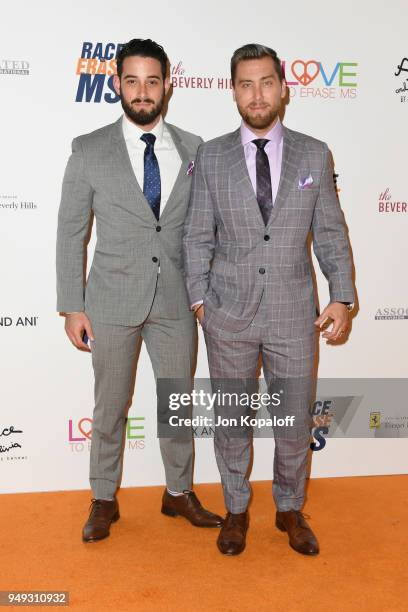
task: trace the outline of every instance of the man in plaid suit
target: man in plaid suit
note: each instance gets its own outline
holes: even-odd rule
[[[280,107],[287,91],[280,61],[273,49],[250,43],[234,52],[231,62],[233,94],[243,121],[239,129],[201,145],[198,152],[183,240],[186,282],[191,305],[203,327],[213,388],[229,391],[248,391],[253,385],[260,355],[269,390],[279,381],[279,391],[286,391],[280,409],[294,416],[293,427],[274,428],[275,446],[273,494],[277,508],[276,527],[288,533],[290,546],[300,553],[315,556],[319,551],[318,542],[302,514],[311,424],[310,405],[313,395],[316,331],[328,320],[333,325],[322,334],[329,341],[334,341],[347,331],[354,295],[351,257],[345,224],[335,191],[328,147],[325,143],[284,127],[279,120]],[[245,549],[250,491],[248,478],[251,444],[251,428],[230,426],[216,427],[215,450],[228,513],[217,542],[220,552],[231,555],[240,553]],[[308,244],[311,232],[315,254],[329,283],[330,302],[316,320],[317,313]],[[218,416],[235,416],[241,409],[217,405]]]

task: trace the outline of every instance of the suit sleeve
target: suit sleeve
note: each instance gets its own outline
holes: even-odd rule
[[[86,248],[85,240],[88,232],[92,212],[93,190],[85,171],[84,153],[79,139],[74,139],[72,143],[72,153],[68,161],[63,180],[62,193],[58,216],[58,222],[56,254],[57,290],[57,310],[61,312],[84,311],[85,266]]]
[[[184,227],[183,246],[184,271],[188,296],[191,304],[201,302],[208,288],[210,268],[215,246],[215,239],[216,225],[212,197],[208,187],[205,175],[205,158],[202,145],[198,150],[192,181],[188,211]]]
[[[333,170],[327,145],[325,143],[323,153],[323,167],[318,198],[316,203],[312,225],[313,248],[321,269],[329,283],[330,302],[354,302],[354,287],[352,277],[352,267],[351,252],[344,219],[335,190],[333,178]]]

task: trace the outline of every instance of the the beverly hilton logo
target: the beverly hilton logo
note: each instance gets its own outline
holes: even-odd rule
[[[378,213],[407,213],[407,202],[402,200],[395,200],[392,195],[391,191],[389,187],[388,187],[379,194],[378,205]]]
[[[223,76],[195,75],[190,74],[182,61],[181,60],[171,66],[170,73],[172,87],[180,89],[203,89],[207,90],[214,89],[228,90],[232,89],[232,80]]]

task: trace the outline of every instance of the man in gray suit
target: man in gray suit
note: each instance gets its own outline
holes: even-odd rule
[[[276,527],[288,533],[290,545],[301,554],[314,555],[319,552],[318,542],[302,514],[311,423],[310,410],[313,388],[316,330],[329,320],[333,326],[322,334],[330,342],[345,334],[349,324],[348,311],[354,299],[351,258],[344,220],[335,191],[327,145],[320,141],[282,126],[278,113],[286,94],[286,86],[279,58],[271,48],[249,43],[235,52],[230,63],[234,97],[243,120],[240,129],[201,145],[198,152],[183,240],[186,279],[190,303],[202,325],[206,342],[213,390],[247,392],[253,385],[260,355],[268,388],[283,391],[281,408],[294,417],[293,427],[274,428],[275,447],[273,493],[277,508]],[[240,554],[245,548],[250,490],[247,474],[250,462],[251,430],[243,424],[234,428],[232,418],[229,425],[215,428],[215,450],[228,513],[217,542],[219,550],[226,555]],[[308,242],[310,231],[315,254],[330,287],[330,302],[317,319]],[[230,407],[217,404],[218,415],[227,418],[236,416]]]
[[[73,345],[81,350],[88,350],[85,333],[90,341],[95,379],[95,402],[90,460],[90,482],[94,496],[89,517],[83,531],[83,540],[87,542],[108,537],[111,523],[120,518],[116,492],[122,468],[122,442],[138,343],[143,339],[152,362],[156,379],[176,379],[190,384],[194,365],[197,331],[184,286],[182,256],[182,234],[189,196],[192,170],[197,149],[203,139],[164,122],[161,115],[165,97],[169,90],[168,59],[162,47],[151,40],[133,39],[122,48],[117,57],[117,75],[114,80],[115,89],[120,96],[124,114],[117,122],[75,139],[64,177],[58,223],[57,252],[57,309],[66,315],[65,330]],[[192,489],[193,449],[192,430],[184,439],[160,438],[160,446],[165,470],[167,487],[163,493],[162,512],[169,516],[181,515],[197,526],[215,527],[221,525],[222,518],[204,509]],[[97,241],[92,265],[85,289],[84,268],[87,236],[92,213],[96,220]]]

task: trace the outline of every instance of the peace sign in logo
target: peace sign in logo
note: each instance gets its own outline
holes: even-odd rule
[[[320,67],[319,63],[313,60],[306,62],[302,60],[296,60],[292,63],[291,68],[292,72],[296,78],[301,84],[305,86],[310,84],[318,75],[320,71]],[[310,66],[315,67],[310,70],[309,69]]]

